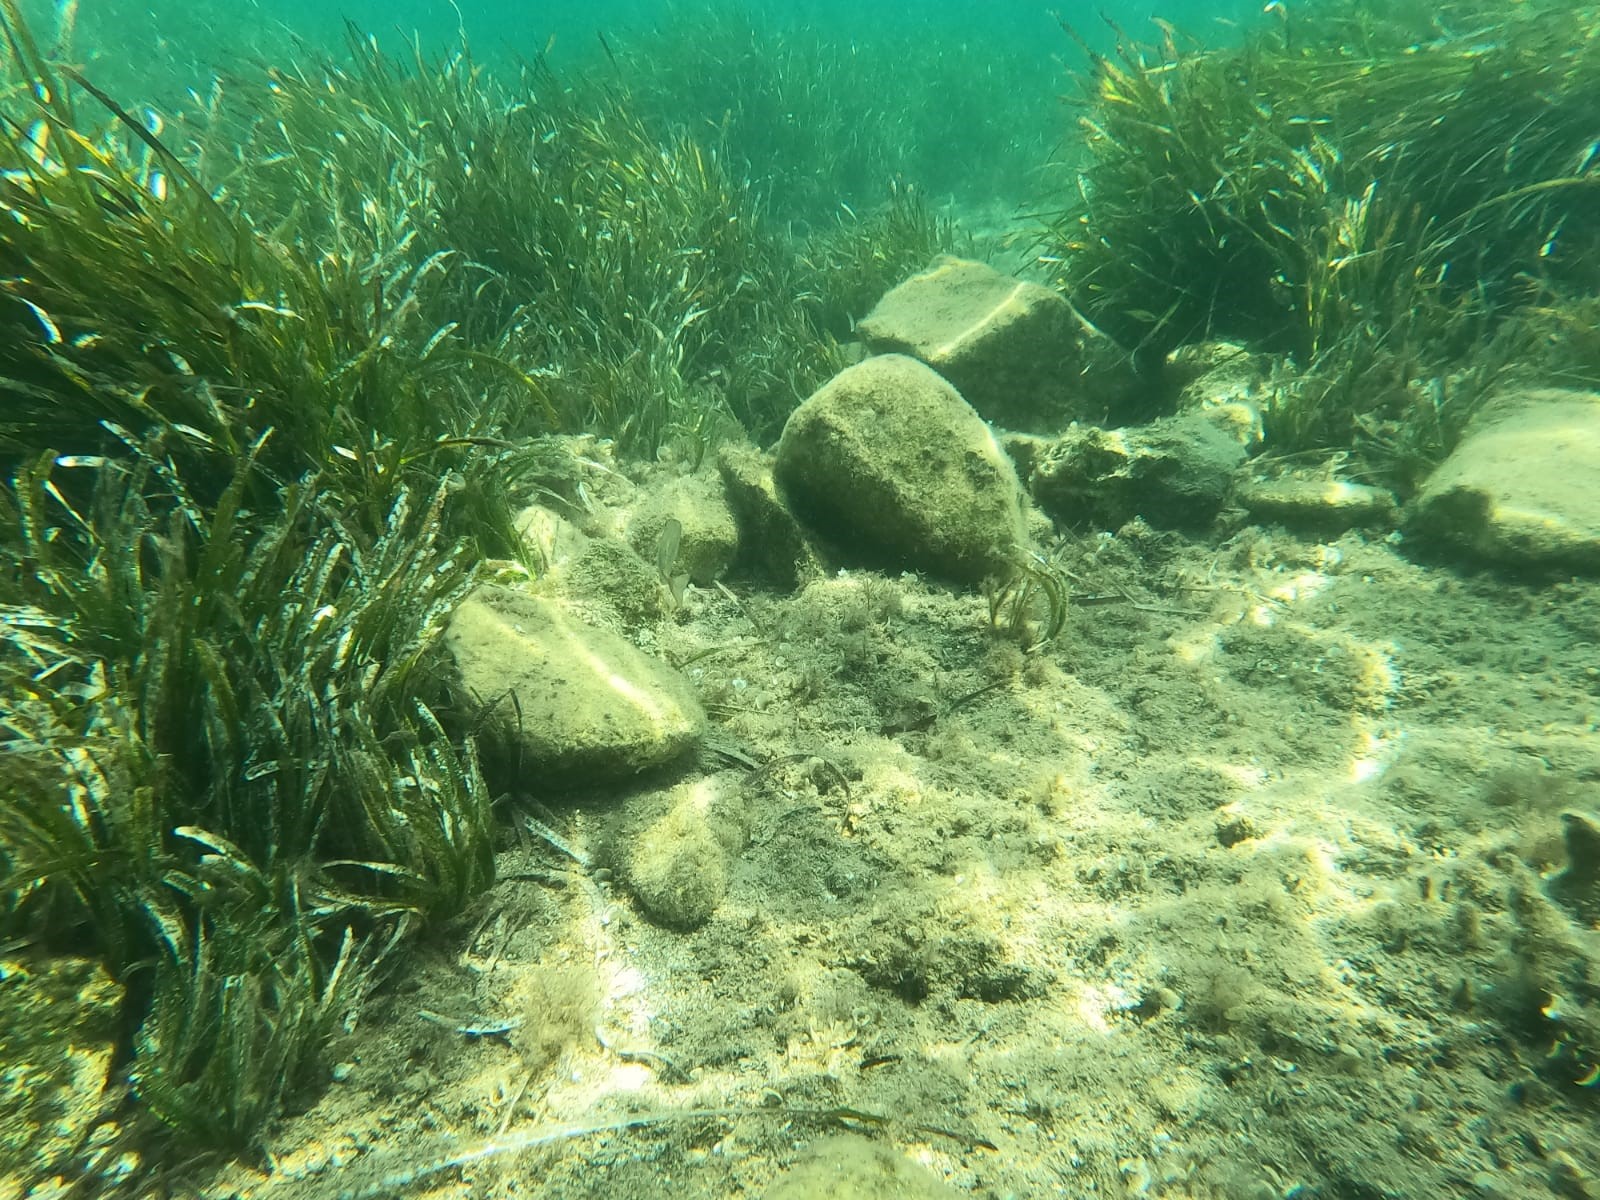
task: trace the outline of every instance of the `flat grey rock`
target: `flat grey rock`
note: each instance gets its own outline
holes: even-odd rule
[[[691,687],[678,672],[647,656],[618,635],[580,623],[554,602],[505,587],[488,586],[473,592],[455,611],[443,638],[465,688],[490,709],[493,731],[532,777],[569,784],[605,783],[625,779],[678,758],[693,746],[705,730],[706,718]]]
[[[1385,489],[1335,479],[1294,476],[1285,476],[1277,479],[1252,481],[1238,488],[1234,499],[1254,518],[1313,533],[1326,534],[1356,528],[1392,528],[1398,517],[1398,507],[1394,495]]]
[[[1036,432],[1057,432],[1074,417],[1115,407],[1134,384],[1127,358],[1104,335],[1084,321],[1061,294],[1043,285],[1017,279],[979,261],[941,256],[930,267],[891,289],[856,327],[874,353],[900,353],[916,358],[946,378],[981,416],[1007,428]]]
[[[1406,532],[1469,557],[1514,565],[1534,565],[1600,572],[1600,393],[1552,389],[1539,389],[1509,394],[1489,406],[1472,421],[1457,449],[1430,475],[1409,511]]]
[[[1143,426],[1110,430],[1089,426],[1075,427],[1051,444],[1037,460],[1029,482],[1034,500],[1048,515],[1069,526],[1114,529],[1138,516],[1158,528],[1201,528],[1214,519],[1228,495],[1236,471],[1248,455],[1225,412],[1194,413],[1158,420]]]

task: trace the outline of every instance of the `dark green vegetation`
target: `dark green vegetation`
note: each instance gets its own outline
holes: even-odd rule
[[[793,235],[768,214],[764,187],[729,164],[719,131],[660,120],[628,85],[560,82],[541,62],[492,77],[466,57],[397,60],[357,36],[339,61],[306,58],[221,81],[163,117],[103,90],[40,46],[14,0],[0,6],[0,574],[0,941],[95,956],[121,990],[118,1077],[172,1134],[191,1146],[252,1147],[271,1115],[326,1074],[325,1047],[409,933],[459,910],[492,880],[493,789],[477,767],[471,702],[449,694],[432,659],[441,622],[492,561],[519,555],[510,517],[548,470],[546,434],[589,429],[645,456],[672,444],[696,454],[737,422],[762,438],[840,361],[836,339],[867,301],[949,242],[951,232],[884,163],[875,213],[813,209],[813,234]],[[5,1148],[22,1175],[47,1170],[20,1132]]]
[[[0,946],[93,956],[121,994],[119,1063],[139,1106],[188,1145],[251,1148],[270,1117],[324,1075],[327,1043],[415,930],[457,912],[491,880],[496,788],[476,763],[473,704],[443,686],[432,659],[441,622],[494,561],[519,556],[511,514],[550,477],[548,434],[588,429],[643,457],[667,449],[693,459],[735,426],[768,442],[796,401],[836,370],[852,317],[956,236],[920,199],[928,189],[1007,193],[1047,154],[1030,133],[1027,71],[944,44],[835,48],[813,35],[768,41],[735,8],[605,52],[580,79],[560,78],[544,59],[490,72],[467,56],[392,55],[356,36],[342,55],[235,68],[157,119],[140,96],[108,95],[35,40],[14,0],[0,0],[0,821]],[[1098,323],[1148,358],[1201,336],[1233,336],[1292,356],[1272,417],[1280,447],[1357,446],[1391,478],[1435,455],[1490,380],[1519,360],[1573,381],[1600,376],[1594,273],[1600,261],[1594,15],[1541,4],[1445,15],[1435,34],[1347,2],[1220,51],[1132,48],[1094,58],[1083,101],[1088,157],[1083,194],[1047,236],[1064,285]],[[1031,572],[997,599],[996,619],[1030,646],[1056,633],[1064,597],[1052,575]],[[0,1152],[40,1171],[25,1137],[9,1131]]]
[[[1582,326],[1574,305],[1600,289],[1600,131],[1594,105],[1600,74],[1595,8],[1537,0],[1505,6],[1476,0],[1409,6],[1341,1],[1273,8],[1266,27],[1228,49],[1187,48],[1171,30],[1154,47],[1123,40],[1110,55],[1093,53],[1078,98],[1088,158],[1077,197],[1053,219],[1043,242],[1061,283],[1092,319],[1151,364],[1182,342],[1223,337],[1287,355],[1291,364],[1268,419],[1278,450],[1356,447],[1379,477],[1404,486],[1441,453],[1484,391],[1515,365],[1547,378],[1590,384],[1600,377],[1600,360],[1562,345],[1561,329]]]

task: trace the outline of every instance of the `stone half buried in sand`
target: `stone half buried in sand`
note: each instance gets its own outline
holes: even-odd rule
[[[988,427],[947,381],[917,360],[897,354],[870,358],[841,372],[798,407],[788,420],[776,450],[775,479],[796,517],[830,544],[844,563],[890,570],[910,569],[969,584],[1008,570],[1026,542],[1020,483]]]
[[[726,572],[740,551],[737,522],[721,479],[713,474],[686,476],[671,480],[645,500],[632,516],[627,529],[628,540],[643,558],[656,563],[663,579],[681,573],[698,587],[709,587]],[[675,545],[665,541],[668,524],[677,521]]]
[[[727,890],[728,854],[707,810],[710,790],[702,783],[676,790],[669,809],[636,830],[628,840],[623,875],[643,911],[655,922],[666,927],[684,930],[697,928],[711,916]]]
[[[444,639],[466,691],[490,709],[493,728],[509,758],[530,782],[553,782],[569,785],[619,781],[673,761],[691,748],[705,730],[706,718],[689,684],[676,671],[648,657],[617,635],[581,623],[553,602],[502,586],[487,586],[474,591],[453,614]]]
[[[1551,897],[1567,907],[1584,924],[1591,925],[1600,920],[1600,820],[1592,814],[1565,811],[1561,817],[1567,861],[1565,868],[1548,881],[1547,890]]]
[[[778,491],[769,457],[748,444],[729,442],[718,449],[717,465],[739,532],[736,568],[792,591],[804,581],[822,573],[822,566],[804,531]]]
[[[1235,490],[1234,499],[1256,520],[1278,524],[1316,536],[1333,535],[1353,528],[1388,529],[1393,527],[1398,511],[1394,495],[1385,489],[1320,475],[1286,474],[1276,478],[1247,481]]]
[[[1013,278],[983,263],[945,256],[888,292],[856,328],[872,350],[879,353],[902,353],[916,358],[945,376],[982,417],[1006,428],[1030,432],[1056,432],[1076,417],[1117,409],[1134,385],[1127,359],[1107,337],[1084,321],[1063,296],[1047,287]]]
[[[764,1194],[761,1200],[956,1200],[962,1194],[943,1182],[926,1167],[914,1162],[893,1146],[850,1134],[827,1137],[812,1145],[800,1161],[784,1172]]]
[[[1431,475],[1410,509],[1406,532],[1480,559],[1522,566],[1542,566],[1600,572],[1600,393],[1547,389],[1511,393],[1492,403],[1474,418],[1457,448]]]

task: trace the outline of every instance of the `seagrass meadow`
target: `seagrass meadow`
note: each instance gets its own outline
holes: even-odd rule
[[[135,1107],[188,1146],[248,1149],[285,1102],[327,1072],[322,1047],[415,930],[468,904],[491,881],[494,795],[479,770],[465,698],[444,694],[428,661],[440,623],[491,560],[525,558],[512,511],[552,485],[540,436],[583,429],[643,455],[680,442],[696,453],[734,426],[771,436],[789,406],[837,366],[851,313],[956,236],[884,168],[884,203],[862,218],[807,197],[821,233],[795,242],[769,213],[768,190],[793,179],[754,181],[722,140],[666,120],[673,88],[701,75],[564,83],[540,59],[491,75],[464,54],[390,53],[354,30],[342,52],[248,67],[200,82],[167,112],[106,92],[71,63],[74,29],[33,21],[7,0],[1,195],[4,208],[0,455],[4,470],[4,810],[0,822],[8,937],[92,953],[118,987],[118,1070]],[[810,106],[830,104],[813,45],[771,65],[771,90],[804,81]],[[712,44],[750,56],[752,34],[730,8]],[[52,1102],[19,1078],[9,1099],[41,1121]],[[813,179],[821,146],[795,148],[784,169]],[[51,1028],[25,1020],[13,1035],[49,1044]]]
[[[7,923],[16,937],[91,948],[123,990],[119,1035],[135,1103],[187,1141],[246,1148],[288,1096],[322,1069],[319,1047],[413,928],[467,904],[491,879],[492,798],[473,753],[470,713],[433,683],[427,660],[440,621],[491,559],[520,557],[512,506],[546,487],[539,435],[587,429],[647,455],[673,439],[702,443],[736,422],[765,431],[830,368],[849,317],[824,298],[824,272],[856,303],[951,241],[952,231],[908,193],[895,194],[882,216],[840,222],[799,252],[781,251],[755,187],[729,171],[715,145],[648,121],[625,90],[566,88],[539,62],[495,80],[465,57],[391,56],[354,33],[343,56],[273,65],[195,92],[169,116],[112,97],[42,44],[21,10],[8,3],[4,131],[0,460],[4,465],[4,847]]]
[[[1528,1194],[1492,1174],[1600,1196],[1600,1159],[1571,1134],[1600,1113],[1600,932],[1530,932],[1548,871],[1589,905],[1553,823],[1596,802],[1593,584],[1432,576],[1381,538],[1335,547],[1229,524],[1204,537],[1064,529],[983,595],[853,570],[785,589],[765,577],[687,583],[663,535],[650,615],[615,622],[693,681],[716,729],[697,766],[742,774],[743,905],[694,936],[639,920],[613,887],[652,826],[523,770],[490,735],[495,698],[469,692],[447,663],[449,619],[479,585],[533,586],[553,568],[524,514],[547,505],[603,539],[611,496],[713,475],[720,450],[774,445],[795,407],[863,354],[855,329],[882,294],[944,253],[980,257],[1061,293],[1137,382],[1083,420],[1126,426],[1175,411],[1166,364],[1193,343],[1230,342],[1260,356],[1264,462],[1323,465],[1407,500],[1506,388],[1600,389],[1600,9],[1551,1],[1278,4],[1228,23],[1006,10],[1008,36],[901,16],[886,34],[729,3],[661,5],[594,36],[484,44],[482,13],[438,15],[429,35],[356,27],[316,40],[255,8],[159,33],[166,10],[0,2],[0,1197],[528,1195],[506,1164],[602,1138],[611,1175],[549,1159],[549,1195],[647,1196],[705,1170],[688,1195],[823,1195],[768,1184],[806,1134],[901,1135],[945,1181],[892,1195],[1140,1195],[1238,1200]],[[1386,800],[1472,794],[1472,855],[1518,861],[1513,900],[1493,903],[1436,812],[1402,831],[1359,809],[1370,858],[1331,848],[1326,802],[1306,800],[1280,838],[1225,807],[1245,785],[1350,775],[1387,740],[1374,713],[1413,702],[1424,715],[1411,747],[1463,741],[1450,719],[1483,730],[1487,767],[1427,759]],[[1219,589],[1253,613],[1341,556],[1414,606],[1402,620],[1339,591],[1357,631],[1292,639],[1290,624],[1197,636],[1187,624]],[[1066,1018],[1153,1032],[1125,1094],[1101,1088],[1113,1054],[1024,1078],[1030,1054],[973,1067],[969,1047]],[[1234,653],[1226,737],[1254,729],[1247,767],[1211,769],[1182,747],[1201,701],[1159,657]],[[688,1061],[594,1034],[605,988],[576,980],[592,958],[634,989],[654,970]],[[1430,641],[1428,686],[1374,682],[1392,625],[1421,640],[1546,640],[1473,652],[1492,678],[1473,696]],[[492,977],[533,918],[561,906],[569,919],[526,963],[510,1020],[488,1021],[482,990],[429,991],[452,971]],[[1435,1074],[1411,1106],[1264,1128],[1309,1093],[1322,1113],[1356,1110],[1345,1085],[1398,1096],[1382,1065]],[[681,1093],[568,1112],[556,1100],[604,1074],[583,1051]],[[317,1115],[363,1061],[391,1066],[399,1110]],[[1470,1172],[1430,1114],[1495,1092],[1517,1111],[1480,1116]],[[1208,1088],[1243,1096],[1263,1149],[1228,1158],[1238,1124],[1186,1116]],[[1205,947],[1164,974],[1118,948],[1175,931]],[[1348,914],[1317,899],[1341,854],[1363,865]],[[775,881],[783,837],[804,837],[820,863],[804,883]],[[1522,800],[1546,823],[1507,849],[1486,828]],[[1138,1110],[1136,1148],[1081,1131],[1098,1113]],[[1293,865],[1215,868],[1195,864],[1259,840]],[[472,1049],[508,1054],[508,1083],[452,1072]],[[1460,896],[1521,930],[1497,958]],[[1199,850],[1173,849],[1159,823],[1193,802]],[[1276,923],[1238,969],[1215,965],[1257,920]],[[1335,712],[1328,675],[1387,692]],[[1452,955],[1501,973],[1494,987],[1445,977]],[[1042,923],[1057,898],[1102,932]],[[1413,915],[1420,872],[1427,903],[1449,891],[1454,916]],[[1377,947],[1440,956],[1386,970]],[[911,1061],[930,1065],[915,1087],[882,1092]],[[1114,909],[1170,884],[1170,907]],[[1562,1133],[1528,1149],[1540,1112]]]
[[[1469,3],[1388,8],[1341,2],[1304,8],[1268,5],[1273,28],[1221,53],[1191,44],[1169,25],[1147,42],[1120,37],[1109,52],[1082,45],[1094,65],[1079,77],[1080,127],[1088,160],[1071,203],[1048,218],[1041,249],[1067,293],[1132,352],[1154,361],[1197,337],[1234,337],[1286,353],[1298,380],[1281,391],[1271,418],[1286,449],[1335,446],[1356,448],[1379,478],[1409,486],[1440,457],[1474,405],[1509,366],[1592,385],[1596,364],[1564,331],[1584,328],[1594,285],[1597,130],[1586,87],[1598,68],[1593,9],[1521,3],[1504,8]]]

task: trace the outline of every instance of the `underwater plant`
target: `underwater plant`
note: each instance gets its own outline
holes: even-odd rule
[[[444,491],[422,506],[402,496],[387,534],[374,542],[344,510],[342,494],[313,476],[287,487],[282,511],[265,520],[239,507],[260,468],[256,446],[245,456],[235,480],[209,512],[198,506],[169,462],[137,446],[123,459],[44,458],[19,472],[4,510],[0,721],[8,800],[0,812],[5,925],[45,944],[86,935],[124,991],[125,1021],[133,1032],[129,1082],[149,1110],[193,1140],[243,1146],[317,1065],[323,1043],[355,1001],[386,948],[420,919],[454,911],[491,879],[489,801],[470,743],[448,735],[434,713],[447,703],[423,665],[440,623],[473,579],[467,549],[445,547],[440,522]],[[92,475],[85,506],[69,500],[68,472]]]
[[[493,560],[526,556],[512,514],[545,484],[548,434],[585,429],[645,456],[676,440],[703,452],[733,422],[770,437],[796,402],[839,366],[854,311],[955,236],[910,190],[888,190],[885,206],[804,237],[781,227],[715,134],[652,120],[625,91],[558,81],[543,61],[493,77],[467,55],[394,57],[352,30],[343,59],[309,54],[219,78],[162,113],[116,97],[36,40],[17,0],[0,0],[0,781],[0,938],[45,953],[69,945],[94,955],[117,996],[115,1079],[135,1096],[130,1137],[156,1123],[186,1147],[253,1148],[273,1115],[326,1075],[328,1044],[418,928],[457,912],[492,882],[493,788],[477,764],[472,706],[431,669],[442,622]]]
[[[1427,393],[1542,286],[1592,290],[1600,224],[1593,201],[1600,177],[1589,98],[1600,78],[1600,48],[1584,34],[1594,12],[1539,2],[1494,11],[1463,4],[1419,22],[1351,0],[1295,13],[1223,48],[1187,44],[1168,26],[1158,46],[1138,45],[1121,33],[1109,55],[1090,49],[1075,106],[1088,157],[1071,198],[1046,220],[1039,249],[1061,285],[1091,318],[1153,366],[1180,344],[1207,338],[1233,339],[1289,357],[1296,377],[1268,416],[1271,436],[1285,449],[1357,445],[1381,474],[1416,472],[1415,455],[1438,457],[1473,406],[1461,390],[1443,407]]]
[[[189,1145],[247,1148],[287,1100],[323,1073],[325,1049],[391,949],[424,921],[455,911],[492,879],[490,797],[468,736],[444,724],[455,703],[425,667],[440,626],[488,553],[509,554],[515,447],[484,436],[468,369],[444,378],[429,369],[437,342],[413,323],[431,271],[355,233],[324,253],[249,224],[144,122],[41,56],[12,0],[1,11],[13,75],[0,132],[1,289],[0,458],[8,477],[0,496],[0,919],[10,945],[89,948],[119,989],[120,1076],[150,1115]]]
[[[650,125],[713,140],[736,175],[750,180],[776,217],[802,231],[828,226],[842,203],[860,211],[877,206],[891,186],[970,205],[1019,200],[1050,146],[1054,63],[1047,55],[1019,55],[1014,41],[980,36],[980,28],[955,28],[933,13],[902,11],[878,15],[892,24],[895,37],[858,38],[845,28],[743,0],[654,5],[652,25],[608,42],[602,70]]]
[[[435,61],[416,50],[402,63],[352,30],[345,59],[276,66],[259,79],[235,83],[194,138],[197,159],[227,171],[229,197],[254,225],[312,247],[339,246],[354,235],[367,257],[388,253],[423,278],[389,298],[384,312],[411,320],[431,371],[471,370],[472,386],[491,391],[504,436],[579,430],[613,438],[621,451],[654,454],[664,442],[732,418],[758,437],[772,436],[794,405],[826,378],[838,356],[832,341],[887,287],[954,237],[885,177],[881,205],[810,236],[794,233],[773,216],[771,191],[730,148],[728,131],[668,118],[688,100],[672,90],[690,83],[651,56],[626,57],[628,85],[559,78],[543,59],[493,75],[463,51]],[[862,261],[867,283],[841,292],[827,271],[840,246],[865,235],[887,239],[876,261]]]

